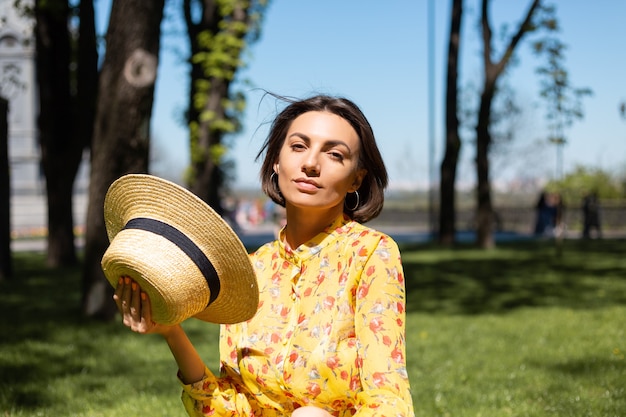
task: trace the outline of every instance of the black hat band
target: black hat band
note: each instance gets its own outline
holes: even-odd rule
[[[147,231],[162,236],[177,246],[191,259],[201,272],[207,283],[210,291],[210,295],[207,307],[218,297],[220,290],[220,283],[218,275],[214,267],[203,251],[188,237],[183,233],[171,225],[155,219],[145,218],[133,218],[125,225],[123,229],[137,229]]]

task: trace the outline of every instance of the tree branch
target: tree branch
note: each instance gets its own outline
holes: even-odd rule
[[[500,74],[504,69],[512,56],[515,49],[525,34],[531,30],[531,22],[536,9],[540,6],[542,0],[534,0],[528,10],[523,22],[519,26],[517,31],[510,41],[501,59],[496,65],[496,73]]]

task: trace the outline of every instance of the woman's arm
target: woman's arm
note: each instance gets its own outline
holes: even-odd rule
[[[391,238],[384,236],[369,256],[364,266],[356,296],[355,321],[359,350],[360,379],[364,390],[358,394],[360,406],[357,415],[361,417],[370,417],[388,415],[413,417],[414,413],[406,365],[405,328],[405,286],[400,254],[397,246]]]
[[[180,324],[169,326],[159,324],[152,321],[150,300],[146,293],[142,291],[138,284],[128,277],[119,278],[117,287],[113,298],[122,315],[124,324],[135,332],[143,334],[160,334],[165,340],[179,368],[179,375],[184,384],[189,384],[200,380],[204,377],[205,365]]]

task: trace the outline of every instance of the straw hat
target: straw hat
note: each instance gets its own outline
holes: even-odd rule
[[[110,245],[103,256],[101,266],[107,279],[115,288],[120,276],[130,276],[150,297],[153,321],[164,324],[177,324],[191,317],[215,323],[238,323],[252,318],[257,311],[259,294],[256,277],[246,250],[237,236],[224,220],[208,205],[189,191],[175,184],[157,177],[141,174],[130,174],[117,179],[109,188],[104,203],[104,217]]]

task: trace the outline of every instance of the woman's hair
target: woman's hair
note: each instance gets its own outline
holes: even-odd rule
[[[359,198],[359,204],[355,209],[352,197],[344,207],[344,213],[354,220],[363,223],[375,218],[382,211],[384,200],[384,191],[388,182],[388,175],[381,155],[376,143],[373,131],[365,116],[356,104],[345,98],[322,95],[317,95],[306,99],[298,100],[282,97],[277,97],[289,103],[277,116],[271,124],[270,131],[256,158],[256,161],[265,153],[260,175],[262,190],[276,203],[284,207],[285,201],[278,187],[278,182],[272,166],[278,161],[280,152],[291,124],[298,116],[311,111],[328,112],[344,118],[351,125],[358,135],[360,142],[358,169],[366,169],[367,172],[358,190]]]

